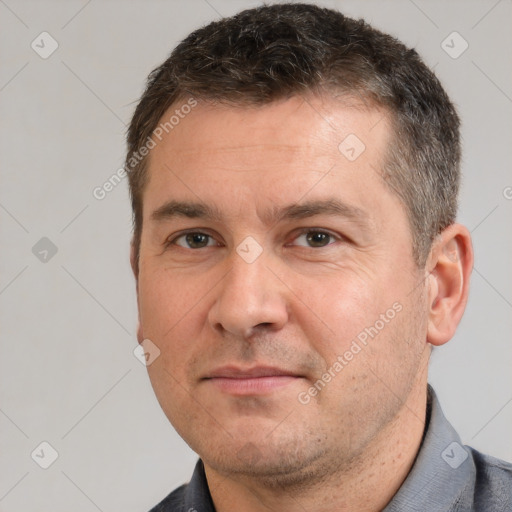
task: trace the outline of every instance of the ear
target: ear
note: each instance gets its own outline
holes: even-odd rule
[[[452,224],[444,230],[435,240],[429,255],[427,267],[430,271],[428,278],[428,318],[427,341],[433,345],[438,346],[447,342],[452,338],[464,312],[468,300],[470,275],[473,267],[474,257],[470,234],[467,228],[459,224]]]
[[[138,249],[135,241],[133,237],[132,239],[130,249],[130,262],[133,273],[135,278],[136,284],[137,304],[139,301],[138,275],[139,272],[138,257]],[[144,339],[143,331],[140,319],[140,307],[138,306],[139,313],[138,317],[137,338],[140,345]]]
[[[138,246],[137,248],[135,237],[132,237],[131,243],[130,246],[130,262],[132,270],[133,273],[136,280],[137,287],[138,285]]]

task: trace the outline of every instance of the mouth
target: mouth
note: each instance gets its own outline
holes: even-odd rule
[[[210,372],[204,379],[222,392],[238,396],[249,395],[257,395],[268,394],[278,389],[297,381],[303,377],[293,372],[281,368],[259,366],[247,369],[244,369],[232,366],[226,366]]]

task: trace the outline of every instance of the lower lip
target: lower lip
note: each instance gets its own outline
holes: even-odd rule
[[[282,376],[274,376],[247,378],[233,378],[217,377],[208,379],[211,383],[224,392],[236,395],[248,395],[263,394],[271,392],[288,384],[299,378],[297,377],[284,375]]]

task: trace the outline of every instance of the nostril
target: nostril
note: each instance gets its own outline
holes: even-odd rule
[[[265,323],[261,323],[256,326],[257,327],[265,327],[273,325],[269,322],[263,322]]]

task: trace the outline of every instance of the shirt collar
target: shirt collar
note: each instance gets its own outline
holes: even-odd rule
[[[428,391],[427,423],[422,444],[412,468],[404,482],[391,501],[382,512],[424,511],[427,504],[429,510],[466,510],[463,502],[471,494],[463,491],[474,484],[476,471],[473,459],[468,450],[462,444],[458,435],[444,415],[434,390],[429,384]]]
[[[200,458],[196,465],[190,482],[186,487],[184,498],[184,511],[209,512],[215,512],[215,510],[209,490],[202,460]]]

